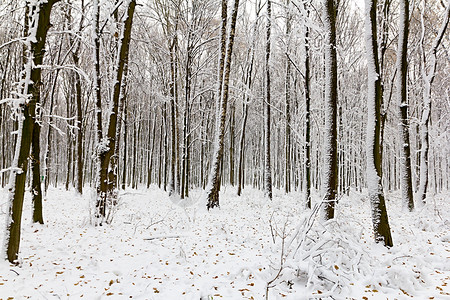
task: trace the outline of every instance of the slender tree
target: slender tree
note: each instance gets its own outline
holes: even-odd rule
[[[424,45],[425,28],[424,21],[424,11],[426,6],[426,0],[424,0],[423,3],[421,18],[422,30],[422,34],[420,46],[422,59],[421,62],[421,73],[424,84],[423,95],[423,102],[424,108],[422,114],[420,126],[421,128],[421,143],[422,145],[420,153],[420,177],[418,195],[418,199],[423,202],[425,202],[426,195],[428,187],[429,149],[429,125],[431,118],[431,89],[433,81],[434,81],[437,64],[437,50],[443,38],[449,22],[450,8],[450,0],[447,2],[447,6],[442,23],[437,35],[432,43],[430,51],[430,59],[427,63]],[[427,64],[429,68],[427,72]]]
[[[94,99],[96,107],[95,113],[96,115],[96,141],[97,145],[96,154],[97,167],[96,168],[98,173],[96,178],[100,181],[97,184],[97,208],[98,210],[97,217],[105,217],[106,213],[106,184],[105,180],[107,175],[106,172],[106,168],[102,168],[101,164],[102,160],[101,156],[107,151],[107,145],[104,145],[103,136],[102,106],[101,97],[101,86],[100,63],[100,8],[98,0],[93,0],[93,27],[94,64],[94,77],[93,81]]]
[[[334,209],[336,201],[338,184],[337,146],[337,65],[336,42],[336,23],[337,5],[335,0],[324,0],[325,10],[325,38],[324,42],[325,52],[325,128],[324,137],[325,141],[324,156],[324,172],[323,177],[325,194],[324,199],[325,218],[330,219],[334,218]]]
[[[399,104],[400,120],[401,152],[401,184],[403,205],[410,211],[414,210],[414,205],[411,170],[411,163],[409,125],[407,89],[407,74],[408,76],[407,53],[408,38],[409,32],[409,0],[400,0],[400,7],[399,30],[397,54],[397,72],[398,74],[396,84],[397,99]]]
[[[305,30],[304,51],[305,51],[304,58],[304,86],[305,108],[305,196],[306,206],[311,209],[311,116],[310,93],[310,58],[309,35],[310,31],[309,26],[306,21],[304,26]],[[310,10],[310,5],[309,1],[304,2],[305,17],[308,18]]]
[[[223,159],[224,141],[226,114],[229,89],[229,81],[235,32],[236,22],[239,4],[239,0],[235,0],[231,19],[229,36],[228,41],[228,46],[226,50],[225,60],[225,67],[222,73],[220,70],[223,63],[222,58],[224,50],[223,43],[226,38],[222,33],[221,45],[222,51],[221,58],[219,62],[219,78],[222,88],[218,89],[222,92],[217,95],[218,103],[218,108],[216,112],[216,123],[214,149],[211,168],[206,192],[207,196],[207,206],[208,210],[215,207],[219,206],[220,174],[220,165]],[[227,9],[227,0],[222,0],[222,31],[223,29],[223,23],[226,22],[226,15],[223,11]],[[223,77],[221,76],[223,72]]]
[[[83,133],[83,122],[82,99],[82,93],[81,76],[79,72],[75,72],[74,77],[75,75],[76,108],[76,112],[77,117],[76,121],[77,127],[77,134],[76,138],[77,148],[77,156],[76,160],[77,164],[77,175],[76,190],[79,194],[83,193]],[[81,40],[77,40],[75,47],[72,51],[72,59],[76,68],[80,67],[79,57],[81,48]],[[84,0],[81,0],[81,15],[78,30],[79,34],[82,30],[82,28],[84,21]]]
[[[99,139],[100,143],[98,144],[97,153],[99,161],[99,166],[97,194],[97,199],[98,217],[104,218],[106,214],[107,196],[113,192],[108,189],[109,185],[108,180],[108,172],[115,172],[110,167],[110,160],[114,153],[115,149],[117,126],[117,119],[120,95],[124,71],[128,60],[129,47],[131,36],[132,23],[136,4],[136,0],[128,0],[126,7],[127,11],[122,30],[119,38],[118,53],[116,60],[114,85],[110,103],[111,108],[108,121],[107,132],[104,139]],[[97,8],[96,24],[94,28],[98,28],[98,10]],[[95,49],[96,55],[98,55],[99,45],[95,44]],[[100,84],[96,88],[100,93]],[[96,34],[94,39],[98,38],[98,34]],[[101,114],[101,110],[96,114]],[[96,100],[99,101],[99,95]],[[96,108],[99,109],[99,104]]]
[[[247,56],[248,57],[245,74],[243,74],[243,81],[246,86],[247,92],[243,94],[243,107],[242,111],[243,115],[242,120],[241,134],[239,144],[239,151],[238,174],[238,184],[237,195],[240,196],[244,185],[244,173],[245,165],[244,167],[245,137],[246,127],[248,118],[249,102],[250,99],[249,94],[250,89],[251,91],[253,80],[253,72],[255,60],[255,46],[256,42],[259,17],[261,9],[261,1],[257,0],[255,3],[255,8],[256,16],[252,31],[250,48],[249,48]]]
[[[172,34],[173,36],[170,41],[169,49],[170,53],[170,64],[171,78],[169,86],[170,86],[170,97],[171,119],[171,163],[170,167],[171,172],[169,186],[169,196],[176,192],[177,178],[178,178],[176,170],[178,144],[177,143],[177,114],[176,110],[177,100],[177,87],[176,83],[177,79],[176,49],[176,44],[178,43],[176,34],[177,22],[174,27],[173,33],[171,33],[171,27],[169,19],[167,22],[167,32]]]
[[[291,127],[291,111],[290,107],[291,103],[291,63],[288,56],[286,60],[285,83],[285,112],[286,116],[285,137],[285,193],[289,193],[291,189]],[[290,0],[286,0],[286,31],[285,31],[287,43],[286,44],[286,53],[289,53],[289,49],[291,29],[291,24],[292,18],[290,14]]]
[[[35,1],[27,3],[26,18],[28,19],[29,29],[26,39],[27,51],[27,60],[23,72],[23,76],[19,86],[18,99],[14,100],[14,107],[18,122],[18,130],[19,134],[16,145],[14,159],[12,165],[8,190],[8,212],[6,226],[5,241],[4,245],[6,246],[4,253],[9,262],[13,263],[17,260],[20,242],[21,220],[29,155],[35,121],[36,111],[36,106],[39,102],[40,98],[41,76],[41,67],[45,53],[44,49],[47,36],[47,32],[50,26],[50,17],[53,5],[60,0],[48,0],[46,1]]]
[[[266,41],[265,64],[265,81],[266,85],[265,104],[265,133],[264,166],[264,185],[265,195],[270,199],[272,199],[272,179],[271,156],[270,142],[271,136],[271,116],[270,99],[271,93],[270,86],[271,88],[270,69],[270,51],[271,45],[270,41],[271,37],[271,0],[267,0],[267,12],[266,35]]]
[[[378,54],[377,35],[377,0],[366,0],[366,49],[368,65],[368,93],[367,97],[368,115],[366,140],[367,154],[367,178],[369,197],[372,209],[372,217],[375,240],[377,242],[382,242],[389,247],[393,246],[383,190],[381,176],[382,163],[381,158],[380,136],[381,124],[381,113],[382,91],[381,84],[380,67]]]

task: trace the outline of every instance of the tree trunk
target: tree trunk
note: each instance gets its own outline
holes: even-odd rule
[[[68,191],[70,183],[70,176],[72,164],[72,141],[71,132],[69,126],[71,126],[72,125],[70,120],[67,120],[66,129],[66,142],[67,164],[67,169],[65,185],[65,190]],[[71,115],[70,106],[72,101],[73,103],[72,95],[73,94],[66,96],[66,118],[70,118],[70,113]],[[70,83],[72,87],[74,86],[73,81],[69,79]]]
[[[249,92],[251,91],[253,79],[253,72],[255,52],[255,47],[257,32],[260,9],[261,2],[256,0],[255,5],[256,16],[255,23],[253,29],[252,42],[250,48],[248,52],[250,57],[248,58],[249,64],[247,67],[245,76],[243,80],[247,88],[247,92],[243,94],[243,118],[241,130],[241,134],[239,144],[238,180],[238,184],[237,195],[240,196],[245,183],[245,166],[244,162],[245,146],[245,133],[248,116],[249,104],[250,97],[249,96]]]
[[[164,191],[168,190],[167,189],[168,179],[167,181],[168,175],[168,165],[169,161],[168,154],[168,132],[167,113],[167,108],[165,103],[164,106],[164,133],[164,146],[163,144],[164,152],[164,165],[163,163],[164,169],[163,181],[164,187]],[[175,167],[173,167],[173,172],[175,169]]]
[[[42,224],[44,223],[43,218],[42,194],[40,169],[41,165],[40,156],[40,136],[41,128],[38,122],[34,124],[32,137],[31,156],[32,180],[32,184],[31,191],[33,207],[33,222]],[[41,117],[36,116],[37,119]]]
[[[215,147],[212,161],[211,170],[209,177],[207,191],[207,197],[208,201],[207,206],[207,210],[219,206],[220,174],[220,165],[223,159],[224,139],[226,115],[228,97],[229,87],[229,79],[231,67],[232,55],[235,33],[237,15],[239,4],[239,0],[235,0],[230,27],[228,46],[226,53],[226,64],[223,73],[223,78],[219,77],[221,88],[221,92],[218,96],[218,107],[216,117]],[[226,0],[222,0],[222,29],[226,20],[226,13],[224,18],[224,9],[227,9]],[[225,40],[225,36],[222,36],[222,47]],[[219,71],[221,67],[219,62]],[[223,56],[223,50],[221,55]]]
[[[266,36],[265,68],[266,91],[265,104],[265,133],[264,156],[264,192],[267,197],[272,201],[272,179],[271,156],[271,146],[270,148],[271,130],[270,126],[271,124],[271,116],[270,99],[271,93],[270,89],[271,85],[270,74],[270,49],[271,45],[270,41],[271,37],[271,0],[267,0],[267,13]]]
[[[163,172],[162,167],[163,169],[163,149],[162,151],[163,145],[163,133],[164,123],[163,110],[162,108],[161,115],[160,133],[159,136],[160,139],[159,144],[159,157],[158,176],[158,187],[161,188],[162,180],[162,176]]]
[[[311,208],[311,119],[310,96],[310,62],[309,39],[309,26],[305,23],[305,52],[304,61],[305,71],[304,86],[305,108],[305,186],[305,200],[307,208]],[[305,2],[305,7],[308,18],[309,16],[309,4]]]
[[[383,242],[385,246],[389,247],[393,246],[383,190],[381,174],[382,167],[380,139],[381,137],[381,116],[382,92],[377,40],[377,13],[377,0],[371,0],[371,2],[367,1],[366,4],[370,4],[370,8],[369,12],[366,16],[366,48],[368,64],[368,96],[367,100],[368,114],[366,141],[367,169],[367,178],[369,197],[372,209],[372,217],[375,241],[378,242]]]
[[[409,0],[400,0],[400,8],[399,31],[397,55],[397,72],[399,76],[397,78],[397,95],[400,113],[400,124],[401,148],[401,185],[403,206],[408,208],[409,211],[414,210],[414,205],[412,185],[411,164],[410,144],[408,111],[407,92],[407,72],[408,68],[407,61],[407,49],[409,29]]]
[[[99,0],[93,0],[93,25],[94,35],[93,39],[94,53],[94,73],[93,88],[94,100],[96,107],[96,141],[97,179],[97,201],[96,205],[97,209],[96,216],[97,218],[106,216],[106,175],[107,170],[101,165],[105,158],[101,156],[106,155],[108,145],[103,141],[102,107],[101,96],[101,86],[100,63],[100,30],[99,19],[100,11]]]
[[[54,121],[53,115],[54,103],[56,91],[58,76],[59,78],[60,69],[56,69],[55,76],[52,85],[50,96],[49,119],[48,123],[49,123],[47,135],[47,141],[46,150],[44,156],[44,191],[46,194],[50,183],[50,168],[52,156],[51,146],[52,144],[52,128]],[[63,39],[61,39],[59,46],[58,54],[56,59],[58,66],[60,63],[60,59],[62,51]]]
[[[287,57],[286,60],[285,85],[285,112],[286,116],[285,137],[285,185],[285,194],[289,193],[291,190],[291,126],[291,113],[290,109],[291,95],[291,63]],[[287,43],[286,50],[287,56],[290,49],[289,49],[291,29],[291,16],[289,11],[290,7],[290,0],[287,0],[286,19],[286,35]]]
[[[77,178],[76,189],[77,193],[82,194],[83,192],[83,125],[82,102],[81,78],[77,72],[75,75],[76,102],[77,112],[77,173]],[[74,52],[73,57],[74,63],[77,68],[79,64],[78,59],[78,54]]]
[[[424,11],[426,4],[424,0],[422,14],[422,28],[421,51],[422,58],[421,71],[424,84],[423,96],[424,108],[422,114],[420,126],[421,126],[421,143],[422,145],[420,153],[420,176],[418,198],[420,201],[425,202],[426,195],[428,187],[429,177],[428,173],[429,165],[429,125],[431,117],[431,87],[434,80],[437,63],[437,50],[443,38],[449,22],[450,8],[450,0],[448,2],[443,22],[439,31],[432,44],[430,53],[431,57],[431,61],[429,64],[430,68],[427,74],[426,69],[426,58],[423,39],[425,35],[424,17]]]
[[[182,200],[187,195],[188,185],[187,178],[188,180],[188,165],[187,158],[188,160],[189,134],[189,115],[190,113],[189,106],[191,90],[191,72],[192,52],[193,48],[191,44],[191,31],[188,36],[186,53],[187,57],[186,61],[185,82],[185,95],[184,112],[183,131],[182,158],[181,183],[180,196]]]
[[[133,149],[132,164],[131,168],[132,168],[131,182],[132,184],[131,185],[133,189],[136,189],[137,185],[136,165],[137,165],[137,143],[138,133],[140,126],[139,122],[135,122],[134,124],[133,137]]]
[[[334,218],[334,209],[337,197],[338,179],[337,152],[337,67],[336,44],[336,19],[337,9],[335,0],[325,0],[325,26],[326,30],[325,39],[325,128],[324,171],[324,187],[325,193],[324,200],[325,216],[326,220]]]
[[[171,175],[169,186],[169,196],[176,192],[177,179],[177,175],[176,167],[178,143],[177,142],[177,125],[176,101],[177,103],[176,94],[176,84],[177,78],[176,61],[175,44],[178,42],[175,36],[171,42],[170,49],[170,62],[171,78],[169,86],[170,90],[171,126],[171,131],[172,135],[171,140],[171,146],[170,177]]]
[[[155,109],[155,114],[153,118],[152,134],[150,137],[150,131],[149,134],[149,142],[151,138],[152,143],[149,157],[149,161],[147,182],[147,188],[149,188],[152,182],[153,161],[154,150],[155,146],[156,136],[156,121],[157,117],[156,115],[156,111]]]
[[[229,175],[230,185],[233,186],[235,185],[235,160],[234,156],[235,146],[235,105],[233,101],[230,106],[230,122],[229,143]]]
[[[124,99],[123,120],[124,135],[123,138],[123,151],[122,178],[121,189],[125,191],[126,185],[126,181],[127,161],[127,152],[128,132],[128,116],[127,103],[126,98]]]
[[[20,98],[16,100],[15,106],[19,109],[17,114],[19,127],[14,159],[12,166],[8,188],[8,212],[6,226],[5,241],[6,251],[5,255],[9,262],[15,263],[18,257],[20,241],[21,220],[29,155],[32,138],[35,119],[35,108],[40,99],[41,74],[41,70],[38,66],[42,65],[47,32],[50,26],[50,17],[52,6],[59,0],[49,0],[45,3],[27,4],[26,17],[30,26],[29,33],[31,36],[27,38],[28,50],[28,58],[24,67],[25,76],[19,91]]]
[[[95,58],[96,78],[98,82],[95,87],[96,92],[98,127],[97,125],[98,135],[98,145],[97,152],[99,166],[97,193],[97,204],[98,212],[97,217],[105,218],[106,214],[107,198],[113,194],[108,188],[110,186],[108,182],[108,173],[114,171],[109,169],[111,157],[114,154],[116,141],[117,122],[118,108],[123,76],[125,67],[128,61],[129,46],[131,37],[132,22],[136,4],[136,0],[128,0],[127,13],[119,40],[117,60],[115,70],[116,71],[113,90],[112,98],[110,102],[111,110],[109,117],[106,139],[102,139],[101,124],[101,110],[99,72],[99,47],[98,16],[99,8],[95,9],[98,4],[97,0],[94,1],[95,24],[94,28],[96,33],[94,37],[95,51]]]

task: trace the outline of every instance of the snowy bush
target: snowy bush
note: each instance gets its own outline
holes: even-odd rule
[[[381,290],[388,292],[393,289],[400,290],[406,295],[419,291],[425,286],[427,278],[424,272],[425,262],[416,257],[401,255],[397,253],[404,253],[404,249],[389,249],[374,242],[368,243],[363,236],[363,225],[354,220],[347,218],[337,218],[324,222],[320,218],[319,213],[320,207],[316,205],[309,215],[304,215],[296,227],[289,226],[289,220],[285,221],[281,229],[274,225],[270,225],[276,236],[280,237],[277,243],[278,250],[281,254],[280,262],[274,267],[275,271],[272,280],[268,282],[267,289],[276,288],[288,293],[292,289],[297,290],[301,289],[305,299],[318,298],[325,298],[338,295],[344,296],[352,294],[364,285],[366,290],[376,294]],[[366,236],[373,233],[365,232]],[[269,298],[267,292],[265,298]]]

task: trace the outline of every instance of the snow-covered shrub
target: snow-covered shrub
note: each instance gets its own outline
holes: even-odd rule
[[[286,230],[282,232],[291,232],[279,241],[278,250],[282,256],[272,281],[268,282],[268,288],[276,288],[288,292],[292,289],[301,290],[306,299],[319,298],[325,299],[332,297],[350,295],[364,288],[373,293],[383,292],[388,293],[393,290],[400,290],[406,295],[420,291],[426,283],[427,279],[426,275],[423,271],[426,263],[417,257],[401,255],[405,249],[395,248],[389,249],[370,240],[371,232],[364,232],[365,226],[347,217],[324,221],[319,216],[320,208],[318,204],[309,215],[303,215],[294,230]]]

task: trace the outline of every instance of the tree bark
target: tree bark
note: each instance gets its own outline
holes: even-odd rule
[[[105,139],[100,138],[103,134],[98,132],[98,144],[97,153],[99,162],[99,166],[97,193],[97,206],[98,212],[97,217],[104,219],[106,216],[107,199],[109,195],[112,195],[112,191],[108,190],[109,185],[108,180],[108,173],[114,171],[109,169],[111,158],[115,151],[117,124],[117,120],[119,101],[124,70],[128,60],[129,47],[131,36],[132,23],[136,4],[136,0],[128,0],[127,13],[119,40],[118,52],[115,72],[116,71],[112,96],[111,101],[111,111],[109,117],[107,132]],[[99,60],[99,45],[98,18],[98,8],[97,10],[95,24],[96,33],[94,38],[96,58],[95,60]],[[96,84],[96,89],[97,95],[96,97],[98,102],[97,109],[98,123],[101,119],[100,84]],[[99,62],[95,61],[96,67],[97,81],[100,80],[99,76]],[[101,131],[101,125],[98,124],[97,130]]]
[[[285,194],[289,193],[291,190],[291,126],[291,113],[290,109],[291,95],[291,63],[287,57],[286,59],[285,85],[285,111],[286,115],[285,138]],[[289,50],[290,39],[291,29],[291,17],[289,11],[290,0],[287,0],[286,19],[286,37],[287,43],[286,52],[288,56]]]
[[[16,145],[14,160],[12,166],[8,188],[8,212],[6,225],[5,242],[6,249],[5,254],[9,262],[15,263],[18,257],[20,242],[21,220],[25,188],[26,175],[35,120],[35,114],[36,104],[40,101],[41,74],[41,70],[38,66],[42,65],[47,32],[50,27],[50,18],[52,7],[59,0],[49,0],[43,3],[28,4],[26,17],[30,26],[30,35],[25,42],[28,44],[28,58],[24,70],[25,76],[19,91],[20,98],[14,101],[18,101],[18,116],[19,134]]]
[[[123,121],[124,132],[123,143],[123,153],[122,178],[121,189],[125,191],[126,185],[126,181],[127,175],[126,177],[127,165],[127,152],[128,132],[128,116],[127,103],[126,98],[124,98]]]
[[[226,114],[229,88],[229,79],[231,67],[232,55],[235,33],[237,15],[239,4],[239,0],[235,0],[231,20],[228,47],[226,53],[226,65],[223,74],[223,78],[219,77],[221,87],[222,85],[221,93],[217,96],[220,101],[218,101],[218,110],[216,116],[215,146],[212,163],[211,170],[209,177],[207,191],[207,210],[219,206],[220,174],[220,165],[223,159],[224,139]],[[222,10],[227,7],[226,2],[228,0],[222,0]],[[225,12],[222,11],[222,18]],[[226,37],[222,37],[223,42]],[[221,68],[219,62],[219,69]],[[223,18],[222,23],[225,21]]]
[[[248,51],[249,60],[248,58],[249,63],[246,68],[246,72],[245,76],[243,80],[247,88],[247,92],[243,94],[243,110],[242,108],[243,117],[240,140],[239,143],[238,181],[237,195],[240,196],[245,183],[245,141],[245,134],[248,117],[249,103],[250,98],[249,94],[251,90],[252,86],[253,78],[253,72],[255,53],[255,47],[257,32],[259,16],[261,9],[261,2],[256,0],[255,7],[256,15],[251,44],[250,48]]]
[[[381,115],[382,93],[379,58],[378,55],[377,32],[377,0],[368,0],[365,5],[370,5],[370,10],[366,10],[369,12],[366,16],[366,49],[368,64],[368,96],[367,100],[368,114],[366,141],[367,153],[367,178],[369,197],[372,209],[372,218],[375,242],[383,242],[385,246],[389,247],[393,246],[383,190],[381,173],[382,167],[382,160],[380,138],[381,140]]]
[[[411,165],[411,157],[409,127],[408,107],[407,96],[407,72],[408,68],[407,61],[407,50],[409,30],[409,0],[400,0],[400,9],[399,30],[397,56],[397,72],[399,76],[397,78],[397,96],[399,105],[400,119],[401,153],[401,181],[402,199],[404,207],[407,207],[409,211],[414,211],[414,204],[412,184]]]
[[[169,46],[170,56],[170,62],[171,78],[169,86],[170,92],[171,124],[171,131],[172,135],[171,140],[171,155],[170,168],[171,172],[170,175],[171,177],[169,185],[169,196],[176,192],[177,178],[178,178],[176,168],[178,143],[177,142],[177,122],[176,101],[177,103],[176,94],[176,83],[177,79],[176,56],[175,50],[177,41],[176,36],[174,36]]]
[[[266,42],[265,65],[266,96],[265,99],[265,123],[264,166],[264,192],[267,197],[272,201],[272,179],[271,156],[271,118],[271,114],[270,99],[271,93],[270,86],[271,88],[270,69],[270,53],[271,41],[270,43],[271,35],[271,0],[267,0],[267,13],[266,36]]]
[[[155,109],[155,114],[153,118],[152,127],[152,135],[150,135],[150,127],[149,130],[149,142],[151,139],[151,148],[149,152],[148,161],[147,181],[147,188],[149,188],[152,182],[153,162],[153,158],[155,145],[156,137],[156,121],[157,117],[156,115],[156,111]]]
[[[305,71],[304,86],[305,108],[305,196],[306,206],[311,209],[311,119],[310,96],[310,62],[309,39],[309,26],[305,24],[305,52],[304,61]],[[305,6],[307,17],[309,16],[309,5],[307,2]]]
[[[230,122],[229,143],[229,177],[230,185],[233,186],[235,185],[235,159],[234,155],[235,147],[235,104],[231,102],[230,109]]]
[[[324,186],[325,194],[324,199],[325,219],[330,219],[334,218],[334,209],[337,197],[338,179],[337,152],[337,66],[336,43],[336,19],[337,9],[335,0],[325,0],[325,25],[326,29],[325,40],[325,130],[324,169]]]
[[[424,83],[423,95],[424,109],[422,113],[420,126],[421,128],[420,133],[422,146],[420,153],[420,177],[418,194],[418,198],[420,201],[425,202],[429,179],[428,180],[429,174],[429,125],[431,118],[431,88],[435,77],[435,73],[437,65],[437,50],[443,38],[449,22],[450,8],[450,0],[448,2],[443,21],[439,30],[438,34],[433,41],[430,52],[431,58],[429,65],[429,71],[426,70],[427,65],[423,39],[425,35],[424,16],[424,10],[426,6],[426,2],[424,0],[422,14],[422,28],[421,51],[422,60],[421,67],[422,78]]]

